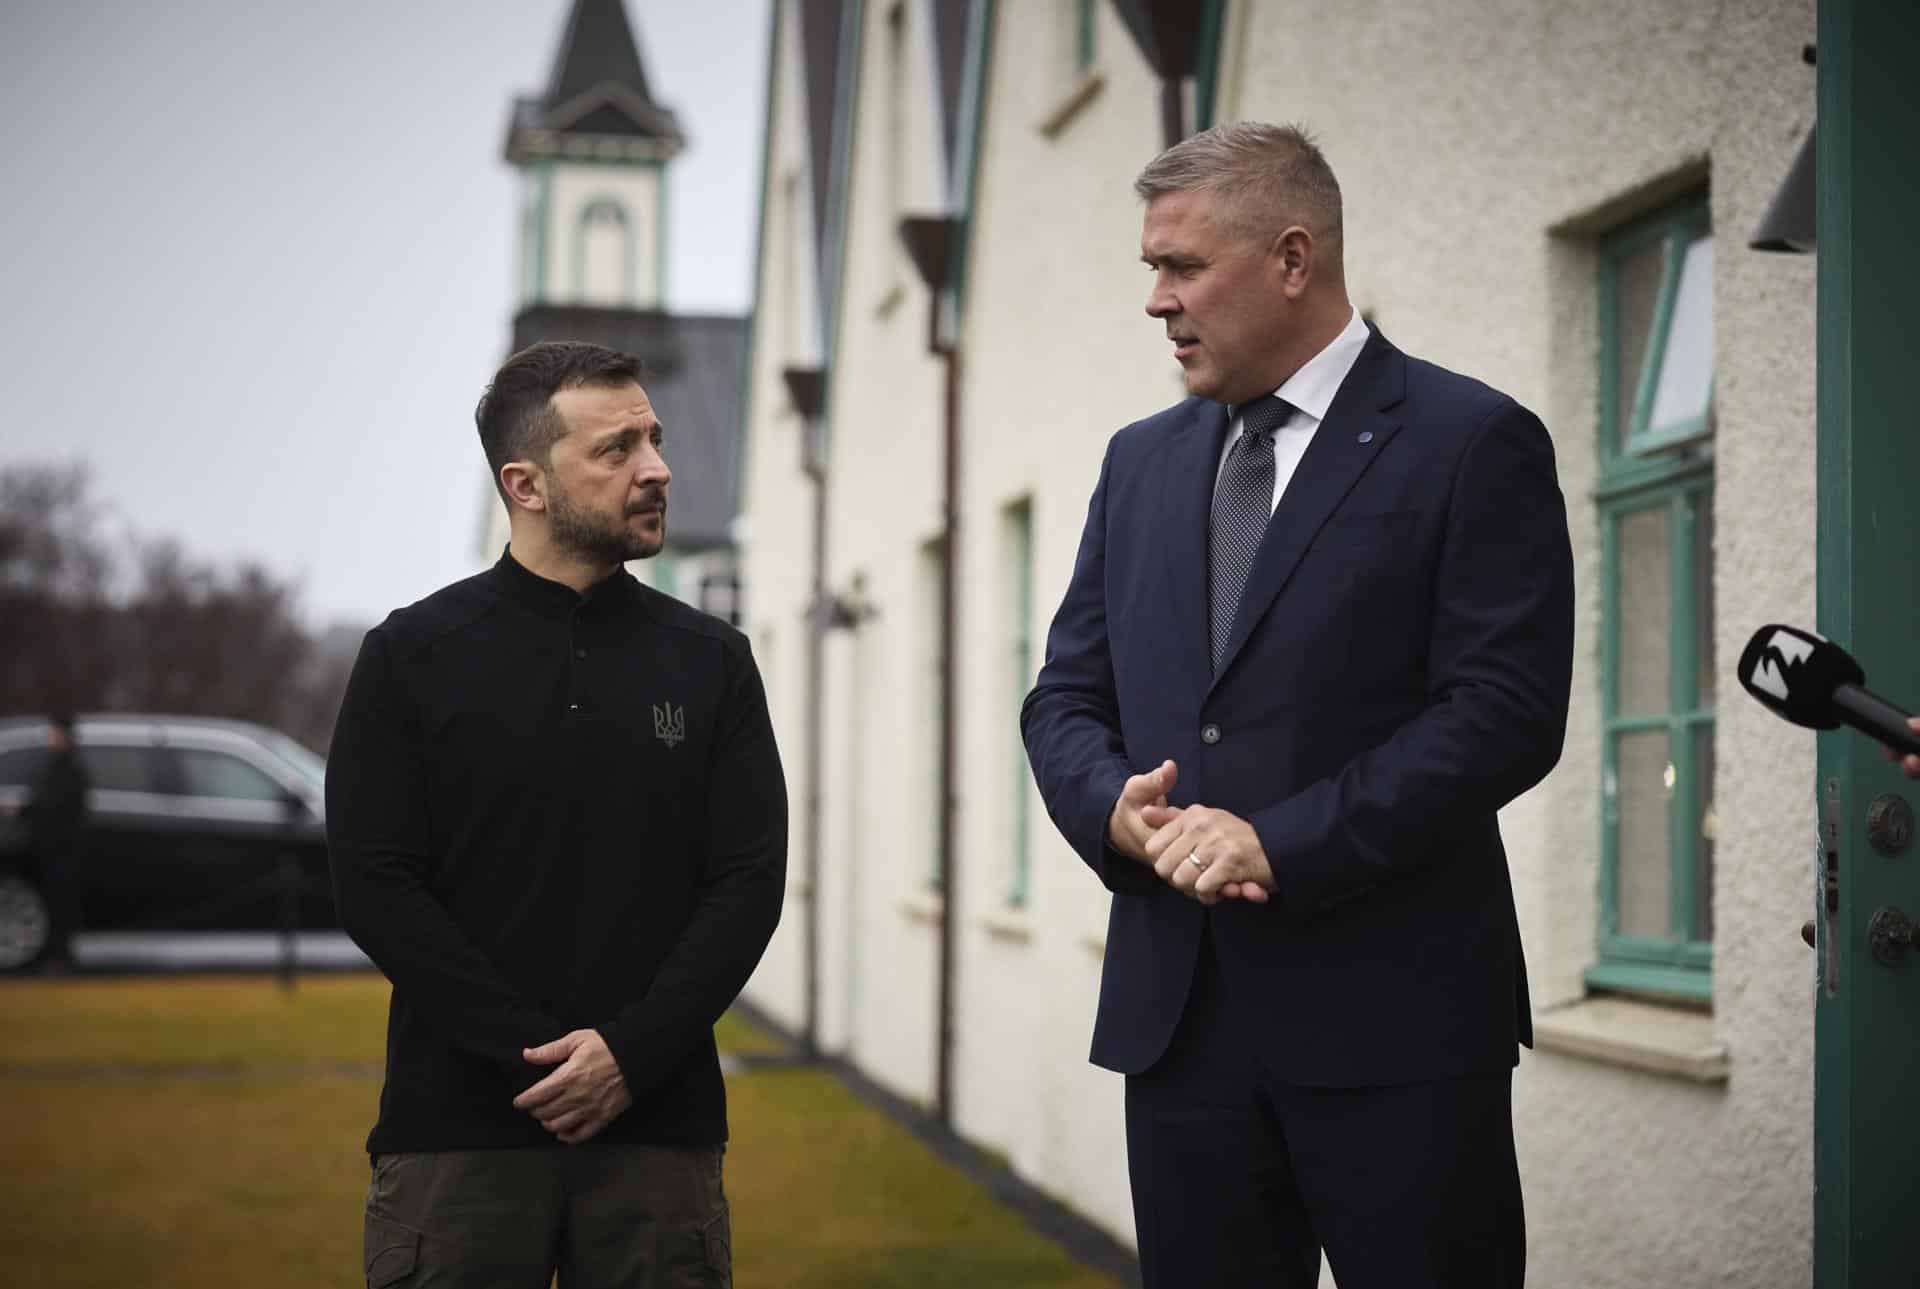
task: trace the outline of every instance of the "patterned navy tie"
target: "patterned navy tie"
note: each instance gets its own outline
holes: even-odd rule
[[[1243,431],[1231,450],[1215,489],[1211,519],[1210,586],[1211,660],[1214,674],[1218,676],[1245,586],[1273,510],[1275,475],[1274,432],[1288,420],[1294,408],[1274,395],[1264,395],[1239,408]]]

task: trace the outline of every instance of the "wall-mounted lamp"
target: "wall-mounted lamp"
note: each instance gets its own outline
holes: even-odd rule
[[[1751,250],[1809,254],[1815,251],[1817,194],[1815,155],[1815,128],[1811,126],[1789,170],[1748,244]],[[1810,66],[1816,63],[1816,47],[1809,45],[1803,49],[1803,61]]]

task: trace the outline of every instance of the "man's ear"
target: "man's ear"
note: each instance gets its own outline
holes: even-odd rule
[[[543,513],[546,509],[544,472],[538,464],[529,460],[514,460],[502,466],[499,474],[500,484],[508,499],[510,506],[516,506],[532,512]]]
[[[1270,262],[1279,282],[1280,289],[1289,297],[1296,297],[1305,291],[1311,279],[1316,260],[1316,247],[1311,232],[1303,226],[1291,225],[1275,238],[1270,251]]]

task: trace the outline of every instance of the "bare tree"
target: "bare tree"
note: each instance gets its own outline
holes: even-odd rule
[[[97,705],[111,683],[114,665],[109,639],[107,590],[110,562],[98,532],[99,516],[88,495],[88,479],[84,466],[24,466],[0,470],[0,624],[0,711],[75,709]]]
[[[0,468],[0,657],[0,713],[59,709],[141,711],[225,716],[270,724],[323,751],[351,662],[341,663],[338,646],[321,653],[297,617],[297,588],[252,562],[226,570],[191,558],[171,539],[138,543],[132,551],[130,591],[111,595],[115,569],[83,466]]]

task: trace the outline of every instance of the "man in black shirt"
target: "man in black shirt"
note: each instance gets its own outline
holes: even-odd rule
[[[74,868],[78,858],[82,826],[85,819],[89,781],[76,753],[73,717],[57,713],[49,718],[47,757],[34,778],[23,813],[30,846],[37,863],[42,891],[48,907],[49,935],[43,969],[62,973],[71,967],[71,944],[77,921]]]
[[[341,922],[392,982],[385,1083],[368,1147],[374,1168],[364,1227],[368,1283],[546,1287],[557,1269],[563,1285],[730,1285],[730,1238],[719,1167],[726,1131],[724,1091],[711,1028],[747,980],[776,926],[783,892],[788,804],[763,689],[744,635],[633,580],[622,564],[658,553],[664,538],[670,473],[661,456],[662,426],[640,385],[638,360],[588,344],[539,344],[507,360],[477,409],[480,438],[512,523],[510,545],[495,567],[392,614],[364,640],[330,749],[326,817]]]

